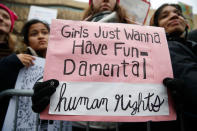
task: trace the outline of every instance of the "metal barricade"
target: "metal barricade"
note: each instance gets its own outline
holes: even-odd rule
[[[0,100],[4,99],[3,98],[3,97],[8,96],[16,96],[16,103],[14,121],[14,131],[16,131],[17,127],[17,116],[18,110],[19,98],[20,96],[24,96],[31,97],[33,94],[33,90],[21,89],[7,89],[7,90],[0,92]],[[101,130],[105,131],[107,127],[103,128],[100,126],[92,125],[91,122],[72,122],[72,126],[82,127],[86,129],[86,131],[91,131],[91,128],[101,129]],[[36,131],[38,131],[39,123],[39,114],[37,114],[36,127]],[[117,123],[115,123],[114,130],[116,131],[120,131],[119,128],[119,124]],[[150,124],[150,122],[147,122],[147,131],[151,131]],[[61,126],[62,128],[63,121],[60,121],[60,131],[62,131],[62,130]]]
[[[7,89],[7,90],[0,92],[0,100],[4,99],[3,98],[3,97],[8,96],[12,97],[10,96],[16,96],[16,105],[15,109],[14,122],[14,131],[16,131],[17,125],[17,116],[18,108],[19,96],[29,96],[29,97],[33,95],[33,90],[28,90],[14,89]],[[38,131],[38,115],[37,115],[36,130],[37,131]]]

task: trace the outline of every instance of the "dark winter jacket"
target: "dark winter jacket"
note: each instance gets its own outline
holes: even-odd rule
[[[170,53],[174,77],[180,79],[184,80],[185,85],[183,90],[182,93],[183,95],[180,101],[182,101],[183,107],[181,107],[183,112],[182,115],[179,111],[177,114],[177,121],[151,122],[149,124],[151,131],[196,131],[197,129],[197,125],[196,127],[197,121],[197,44],[193,41],[186,40],[182,38],[177,38],[167,35],[168,44]],[[128,131],[132,129],[138,131],[144,131],[148,130],[147,127],[147,123],[143,122],[145,123],[124,123],[120,126],[120,130],[123,131]]]
[[[173,70],[174,77],[183,80],[185,84],[185,86],[183,89],[183,98],[184,110],[197,115],[197,43],[193,41],[186,40],[181,38],[176,38],[168,37],[168,42],[171,58]]]
[[[0,59],[9,55],[13,53],[13,52],[9,47],[7,43],[0,43]]]
[[[182,90],[181,88],[181,93],[182,95],[180,99],[180,103],[182,104],[181,109],[183,113],[181,117],[183,118],[184,122],[185,129],[186,131],[190,131],[197,130],[197,125],[196,127],[197,119],[197,43],[193,41],[187,40],[183,38],[177,38],[169,36],[167,38],[168,40],[168,44],[171,57],[173,71],[174,77],[183,80],[185,85],[184,86]]]
[[[2,49],[1,47],[1,54],[3,54],[3,56],[1,55],[0,60],[0,92],[1,92],[7,89],[11,89],[15,87],[15,83],[20,69],[23,67],[24,67],[22,63],[20,61],[16,55],[17,54],[12,54],[8,56],[5,55],[8,55],[9,49],[5,49],[5,54],[4,51],[3,47]],[[2,98],[4,99],[0,99],[0,130],[1,130],[6,113],[8,106],[9,102],[9,98],[7,97]]]
[[[15,84],[19,71],[22,67],[24,67],[23,65],[16,55],[17,54],[12,54],[8,56],[0,59],[0,76],[1,86],[0,91],[6,90],[7,89],[14,88]]]
[[[188,39],[193,41],[197,42],[197,29],[193,30],[188,33]]]

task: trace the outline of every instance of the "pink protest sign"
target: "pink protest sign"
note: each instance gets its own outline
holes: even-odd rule
[[[162,84],[162,80],[166,77],[173,77],[168,47],[164,30],[163,28],[125,24],[100,23],[76,21],[58,20],[53,20],[51,26],[50,39],[48,47],[44,75],[44,80],[52,79],[56,79],[60,81],[60,84],[56,91],[51,98],[50,107],[40,114],[41,119],[65,120],[76,121],[115,121],[119,122],[134,121],[163,121],[176,119],[176,115],[166,89]]]

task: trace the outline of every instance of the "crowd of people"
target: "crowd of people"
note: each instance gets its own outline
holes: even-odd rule
[[[158,8],[153,15],[150,22],[150,26],[162,27],[165,29],[171,60],[174,78],[164,78],[163,83],[170,91],[174,101],[177,114],[177,120],[165,122],[151,122],[150,125],[152,131],[194,131],[197,129],[195,125],[197,122],[197,60],[197,40],[196,31],[188,32],[188,24],[186,19],[183,15],[181,7],[177,4],[164,4]],[[13,49],[9,42],[10,37],[9,36],[13,29],[15,20],[17,20],[17,15],[3,4],[0,4],[0,79],[1,83],[0,92],[1,92],[7,89],[13,89],[19,72],[21,68],[34,65],[34,56],[43,57],[45,59],[50,29],[48,24],[42,21],[35,19],[26,22],[22,29],[23,41],[27,46],[27,50],[25,53],[15,54]],[[127,12],[119,5],[120,0],[89,0],[89,8],[84,11],[83,21],[98,22],[113,12],[117,12],[106,22],[113,23],[135,24],[135,19],[129,19]],[[51,95],[56,91],[56,87],[59,85],[59,81],[54,79],[46,81],[34,83],[34,93],[32,97],[32,110],[37,113],[42,112],[47,106],[49,104]],[[147,126],[145,122],[126,122],[122,123],[119,123],[119,130],[122,131],[132,130],[137,131],[142,131],[146,130]],[[9,101],[9,98],[0,99],[0,130],[2,127]],[[78,130],[85,130],[85,128],[73,127],[73,131]],[[99,129],[91,129],[96,131]],[[107,129],[111,131],[115,129]]]

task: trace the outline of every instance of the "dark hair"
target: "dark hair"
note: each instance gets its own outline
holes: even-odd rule
[[[162,11],[164,7],[168,6],[172,6],[176,8],[176,9],[180,11],[181,15],[184,17],[182,13],[182,9],[181,9],[180,5],[176,4],[164,4],[158,8],[155,12],[152,18],[150,25],[153,26],[158,26],[158,20],[159,16]]]
[[[29,42],[28,37],[29,30],[31,25],[39,23],[41,23],[46,27],[49,32],[50,30],[49,24],[43,21],[37,19],[33,19],[28,21],[27,21],[24,25],[22,29],[21,34],[23,35],[23,39],[25,44],[28,45]]]

